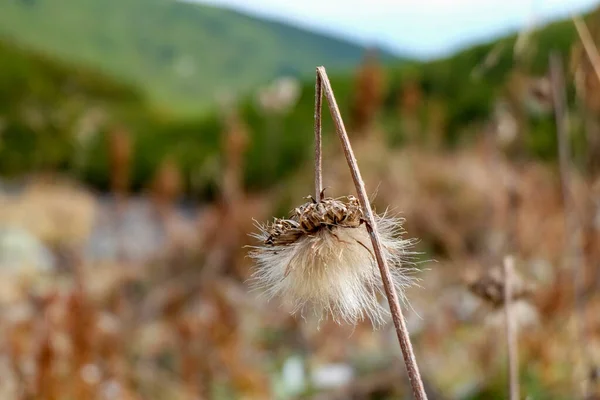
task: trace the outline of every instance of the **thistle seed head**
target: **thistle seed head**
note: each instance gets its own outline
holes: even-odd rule
[[[256,270],[253,276],[253,287],[263,289],[268,298],[280,297],[293,313],[305,314],[310,308],[320,318],[330,315],[337,322],[347,322],[353,324],[368,317],[376,327],[383,323],[388,312],[379,302],[384,289],[368,231],[366,227],[361,206],[355,197],[348,196],[339,199],[325,198],[318,202],[313,199],[293,210],[287,219],[275,218],[273,222],[258,226],[259,232],[252,235],[261,242],[248,254],[256,261]],[[384,215],[376,217],[376,227],[381,238],[386,258],[399,296],[404,299],[404,289],[414,281],[410,274],[413,268],[402,266],[412,253],[408,251],[413,242],[402,238],[401,219]]]
[[[497,267],[488,270],[476,279],[471,278],[467,285],[468,289],[475,295],[486,302],[494,308],[499,308],[503,306],[505,301],[504,292],[505,282],[505,278],[501,269]],[[534,292],[534,286],[523,279],[520,275],[515,273],[512,284],[512,301],[527,300]]]

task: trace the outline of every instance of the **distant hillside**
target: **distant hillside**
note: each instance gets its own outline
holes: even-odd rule
[[[128,85],[82,66],[72,57],[55,55],[32,50],[33,45],[22,46],[0,39],[0,175],[18,175],[33,170],[56,169],[77,173],[84,181],[100,189],[108,188],[109,167],[104,133],[116,126],[126,126],[134,137],[135,151],[132,168],[132,183],[135,189],[144,188],[165,156],[175,159],[181,169],[188,192],[202,197],[214,194],[219,180],[219,154],[224,129],[222,115],[215,107],[207,107],[195,115],[175,115],[155,106],[157,100],[171,109],[203,104],[193,95],[174,94],[176,86],[150,66],[142,71],[147,74],[154,71],[156,78],[148,79],[141,73],[130,78],[134,85]],[[556,138],[552,114],[548,109],[532,110],[529,95],[538,90],[532,84],[547,73],[548,55],[551,50],[558,50],[565,61],[571,106],[575,105],[572,66],[578,42],[572,22],[568,20],[549,24],[532,33],[515,57],[516,36],[512,35],[466,49],[447,58],[428,62],[405,62],[387,65],[382,70],[386,83],[385,98],[375,123],[383,130],[389,145],[396,146],[414,140],[452,146],[472,143],[483,131],[495,125],[499,114],[516,116],[523,139],[522,150],[530,156],[553,160],[556,154]],[[309,77],[303,80],[297,103],[285,113],[276,116],[260,108],[252,95],[241,96],[238,111],[248,129],[250,138],[244,171],[247,188],[258,191],[284,180],[304,165],[310,165],[313,151],[314,62],[303,63]],[[355,71],[337,71],[326,63],[344,120],[351,122],[357,84]],[[406,92],[412,105],[411,113],[417,134],[411,133],[404,122],[408,116],[403,110]],[[596,40],[600,43],[600,12],[586,18]],[[30,0],[22,5],[9,4],[12,11],[25,7],[51,8],[45,3],[51,0]],[[64,52],[77,44],[81,50],[80,58],[88,55],[79,37],[75,37],[62,46]],[[81,162],[80,139],[82,131],[92,137],[87,143],[85,164]],[[331,119],[325,114],[323,128],[326,141],[330,139],[333,129]],[[162,0],[146,0],[151,8],[183,5]],[[40,25],[23,32],[41,31],[55,24],[60,32],[60,24],[47,22],[40,17]],[[148,104],[141,88],[152,93],[155,104]],[[116,4],[115,0],[93,1],[101,11],[106,3]],[[123,8],[132,9],[142,0],[128,0]],[[582,129],[576,129],[574,141],[582,145]],[[128,69],[135,70],[125,62],[130,54],[119,50]],[[128,24],[105,21],[100,25],[115,24],[123,28]],[[245,71],[245,65],[229,81],[236,79]],[[63,7],[69,0],[52,0]],[[91,8],[92,0],[78,0]],[[189,88],[200,83],[191,78]],[[223,87],[214,81],[211,87]],[[0,11],[0,21],[7,18]],[[118,59],[105,62],[119,64]]]
[[[172,0],[5,0],[0,3],[0,37],[5,37],[70,62],[86,64],[135,84],[145,90],[154,102],[171,109],[188,108],[191,112],[196,106],[207,105],[219,91],[242,91],[261,84],[279,75],[312,76],[315,65],[324,64],[331,70],[351,69],[362,57],[364,49],[351,43],[278,23],[247,16],[233,11],[203,5]]]
[[[29,51],[11,43],[0,40],[0,117],[0,175],[7,176],[48,169],[59,169],[71,167],[81,149],[76,148],[78,139],[95,133],[100,121],[120,123],[119,115],[133,110],[137,113],[146,108],[143,97],[135,88],[119,83],[96,72],[79,67],[75,68],[69,65]]]

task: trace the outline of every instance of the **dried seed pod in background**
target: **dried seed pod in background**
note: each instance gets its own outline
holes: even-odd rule
[[[474,294],[488,303],[495,308],[501,307],[504,303],[504,277],[500,268],[492,268],[476,279],[469,279],[467,285],[469,290]],[[516,301],[530,297],[534,288],[518,275],[514,275],[513,288],[513,292],[512,299]]]
[[[378,294],[383,294],[382,282],[369,235],[363,217],[361,206],[356,198],[349,196],[340,199],[326,198],[319,202],[312,200],[295,209],[289,219],[276,219],[271,223],[259,226],[260,232],[253,235],[262,242],[250,252],[250,257],[256,261],[257,269],[253,277],[255,287],[264,289],[268,298],[281,297],[294,313],[299,312],[303,315],[310,308],[320,319],[330,314],[334,321],[354,324],[368,317],[375,326],[382,324],[388,312],[378,301]],[[376,216],[378,232],[383,242],[384,254],[390,266],[393,282],[402,298],[405,289],[413,283],[412,268],[401,265],[410,258],[412,240],[402,239],[401,219],[384,215]]]
[[[595,366],[591,366],[588,373],[588,377],[585,383],[585,389],[586,395],[585,400],[600,400],[600,368]]]

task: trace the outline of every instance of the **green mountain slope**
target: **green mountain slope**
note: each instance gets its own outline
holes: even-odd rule
[[[119,114],[133,112],[137,114],[146,108],[143,97],[135,88],[122,84],[95,72],[84,68],[71,66],[0,40],[0,117],[0,174],[4,176],[17,175],[32,171],[41,171],[49,169],[63,169],[72,167],[80,150],[77,140],[96,133],[95,129],[90,129],[92,125],[99,125],[100,121],[120,120]]]
[[[171,109],[187,108],[191,111],[196,107],[208,104],[221,91],[245,91],[280,75],[312,76],[315,65],[324,64],[331,70],[352,68],[360,59],[364,49],[354,44],[278,23],[255,18],[224,9],[173,0],[5,0],[0,3],[0,37],[4,37],[71,62],[87,64],[145,89],[155,103]]]

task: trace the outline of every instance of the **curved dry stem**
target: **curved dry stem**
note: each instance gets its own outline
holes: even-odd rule
[[[416,361],[405,320],[401,309],[398,295],[393,283],[392,275],[386,261],[381,239],[376,228],[376,223],[361,174],[354,154],[329,80],[324,67],[320,65],[317,69],[317,82],[321,81],[321,85],[328,103],[331,115],[334,121],[337,133],[342,145],[357,192],[357,196],[361,204],[377,262],[381,275],[385,291],[389,304],[398,339],[401,347],[409,378],[415,398],[419,400],[425,400],[427,397]]]

